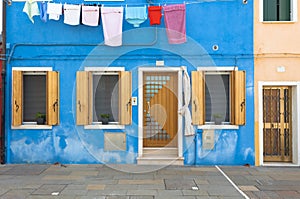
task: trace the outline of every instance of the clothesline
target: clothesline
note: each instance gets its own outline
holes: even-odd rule
[[[94,5],[110,7],[111,6],[121,6],[119,7],[128,6],[149,6],[153,5],[164,6],[171,4],[186,4],[184,5],[195,4],[207,3],[218,2],[228,2],[239,1],[237,0],[205,0],[187,1],[180,2],[176,1],[167,1],[167,0],[164,2],[154,2],[151,0],[147,0],[147,3],[129,3],[123,4],[119,2],[117,3],[113,2],[109,3],[103,1],[103,2],[91,0],[87,0],[80,4],[63,2],[58,2],[51,0],[46,0],[44,1],[36,1],[39,2],[47,2],[65,4],[84,5]]]
[[[63,22],[69,25],[76,26],[81,24],[89,26],[99,26],[101,19],[103,30],[104,44],[110,46],[122,46],[122,35],[123,17],[125,12],[125,20],[136,28],[146,21],[149,16],[150,25],[161,25],[162,9],[163,7],[164,18],[168,40],[170,44],[180,44],[186,42],[186,4],[181,4],[162,6],[156,6],[152,5],[147,8],[146,6],[135,7],[131,6],[127,7],[118,7],[116,6],[112,7],[83,5],[79,4],[67,4],[48,2],[41,2],[39,6],[36,2],[29,2],[27,1],[24,6],[23,10],[28,16],[32,23],[34,23],[33,17],[39,15],[42,22],[47,22],[48,19],[58,21],[60,20],[60,16],[64,16]]]

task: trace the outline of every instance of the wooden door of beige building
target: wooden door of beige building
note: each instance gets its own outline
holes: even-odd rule
[[[291,113],[292,113],[291,106],[291,87],[283,86],[278,87],[263,87],[263,153],[265,162],[292,162],[292,136]]]
[[[167,146],[172,147],[177,147],[178,115],[178,102],[177,98],[178,88],[178,72],[144,72],[143,75],[143,147],[163,147]]]

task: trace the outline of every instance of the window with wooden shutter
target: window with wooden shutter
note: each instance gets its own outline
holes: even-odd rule
[[[191,72],[192,80],[192,121],[193,125],[203,125],[205,120],[204,118],[205,114],[205,100],[204,73],[201,71],[193,71]]]
[[[49,125],[55,125],[59,124],[59,80],[59,72],[53,71],[48,71],[47,74],[47,108],[46,106],[47,112],[46,118],[48,126]]]
[[[132,87],[131,89],[132,83],[131,76],[131,72],[125,71],[121,71],[120,73],[120,77],[119,82],[120,82],[119,86],[120,100],[120,124],[127,125],[131,124],[132,120],[132,106],[131,99]]]
[[[23,75],[22,71],[15,71],[14,69],[13,74],[13,82],[12,89],[13,91],[12,96],[12,108],[13,112],[12,113],[12,125],[14,126],[18,126],[22,125],[22,108],[23,110],[22,102],[23,84]]]
[[[37,71],[35,70],[29,70],[32,68],[19,68],[16,70],[12,70],[13,85],[12,86],[12,126],[14,127],[30,125],[55,125],[59,124],[59,73],[54,71],[50,71],[47,67],[44,72],[43,68]]]
[[[91,93],[92,87],[92,73],[90,72],[82,71],[78,71],[76,75],[76,121],[77,125],[87,125],[92,123],[92,95],[91,97],[92,91]]]
[[[219,124],[245,125],[245,115],[246,103],[245,99],[246,95],[245,90],[246,85],[245,78],[245,71],[194,71],[191,73],[192,81],[192,117],[193,125],[213,124],[217,124],[217,116],[221,120]]]
[[[131,95],[132,91],[131,84],[131,72],[114,70],[106,71],[99,70],[97,71],[86,69],[90,71],[81,71],[77,72],[76,83],[76,95],[77,99],[76,104],[77,118],[76,116],[77,125],[107,125],[105,124],[114,125],[130,125],[132,121],[132,114]],[[88,126],[85,128],[94,128],[96,127]],[[110,117],[105,120],[104,116]]]

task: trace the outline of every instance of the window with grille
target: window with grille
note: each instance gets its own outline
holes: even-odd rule
[[[212,124],[216,124],[220,121],[222,124],[239,125],[245,125],[245,110],[246,106],[245,95],[245,71],[239,71],[236,70],[232,71],[192,71],[192,120],[194,125]]]
[[[76,96],[77,100],[76,105],[76,121],[77,125],[99,125],[104,124],[104,118],[100,116],[104,114],[109,117],[108,122],[110,124],[114,124],[127,125],[131,124],[131,73],[127,71],[78,71],[76,76]]]
[[[40,114],[45,120],[43,124],[48,125],[59,125],[59,73],[56,71],[28,71],[28,68],[25,72],[21,69],[13,69],[12,74],[12,116],[12,126],[19,126],[29,124],[36,124],[37,120],[37,115]]]

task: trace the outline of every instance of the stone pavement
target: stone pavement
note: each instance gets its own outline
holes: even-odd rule
[[[115,165],[63,165],[59,164],[51,165],[0,165],[0,198],[6,198],[17,199],[21,198],[38,199],[58,198],[73,199],[135,199],[166,199],[170,198],[174,199],[178,198],[183,199],[213,199],[222,198],[226,199],[259,198],[300,198],[300,171],[299,167],[289,168],[283,167],[279,168],[267,167],[230,167],[224,166],[220,167],[208,166],[203,167],[187,166],[169,166],[165,167],[159,166]]]

